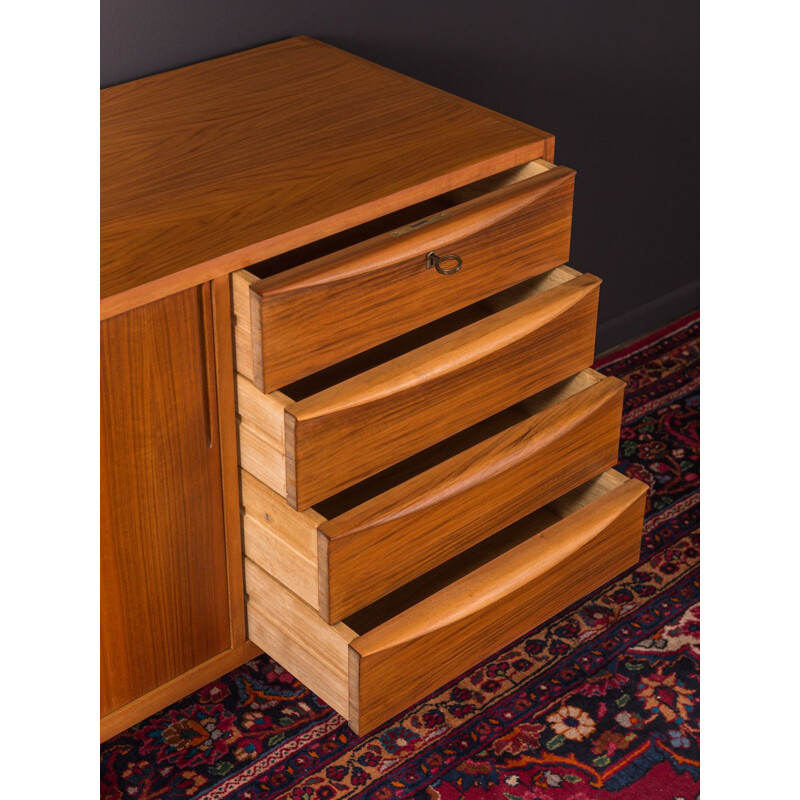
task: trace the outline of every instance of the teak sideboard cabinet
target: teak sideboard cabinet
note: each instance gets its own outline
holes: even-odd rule
[[[313,40],[300,37],[102,90],[101,360],[101,735],[106,739],[265,650],[364,734],[637,561],[646,488],[615,471],[624,384],[591,371],[600,280],[568,266],[575,172],[555,164],[553,136]]]

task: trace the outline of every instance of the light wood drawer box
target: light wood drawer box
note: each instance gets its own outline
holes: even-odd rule
[[[624,383],[589,369],[456,435],[346,491],[301,513],[288,507],[284,498],[243,470],[242,489],[245,554],[315,608],[328,622],[335,622],[356,611],[616,464]]]
[[[237,305],[237,369],[265,392],[276,389],[558,265],[568,261],[574,179],[574,171],[539,160],[454,191],[235,274],[234,290],[243,297]],[[459,270],[447,275],[428,267],[428,252],[443,256],[458,255],[463,265],[452,259],[440,263],[441,270]]]
[[[245,564],[250,638],[347,719],[357,733],[364,734],[425,695],[637,562],[647,486],[613,471],[608,471],[342,622],[328,626],[313,609],[247,558]]]
[[[243,376],[238,380],[241,466],[283,495],[292,507],[302,510],[591,365],[593,355],[600,279],[562,266],[548,272],[266,396]]]

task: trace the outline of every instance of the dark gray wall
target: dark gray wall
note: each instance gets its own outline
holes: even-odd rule
[[[556,161],[577,168],[571,264],[603,277],[598,351],[654,329],[698,305],[699,210],[699,14],[697,2],[652,0],[407,0],[392,3],[361,0],[234,0],[101,0],[101,79],[104,87],[299,34],[307,34],[556,134]]]

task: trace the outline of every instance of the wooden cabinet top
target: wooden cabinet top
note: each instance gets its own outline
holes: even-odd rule
[[[537,157],[553,158],[553,136],[310,38],[298,37],[102,90],[101,95],[101,319],[210,279]]]

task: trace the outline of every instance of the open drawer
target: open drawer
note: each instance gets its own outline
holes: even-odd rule
[[[319,611],[325,620],[335,623],[616,464],[624,383],[588,369],[455,435],[353,487],[300,513],[288,507],[284,499],[247,471],[241,473],[245,554]]]
[[[286,498],[293,509],[304,509],[590,366],[593,357],[600,279],[561,266],[269,394],[263,394],[242,375],[238,381],[238,409],[240,417],[240,465]]]
[[[364,734],[637,562],[647,486],[609,470],[338,624],[328,626],[313,609],[249,559],[245,559],[249,637],[347,719],[357,733]]]
[[[271,391],[568,261],[575,171],[539,159],[235,273],[233,279],[237,336],[237,370],[264,392]]]

